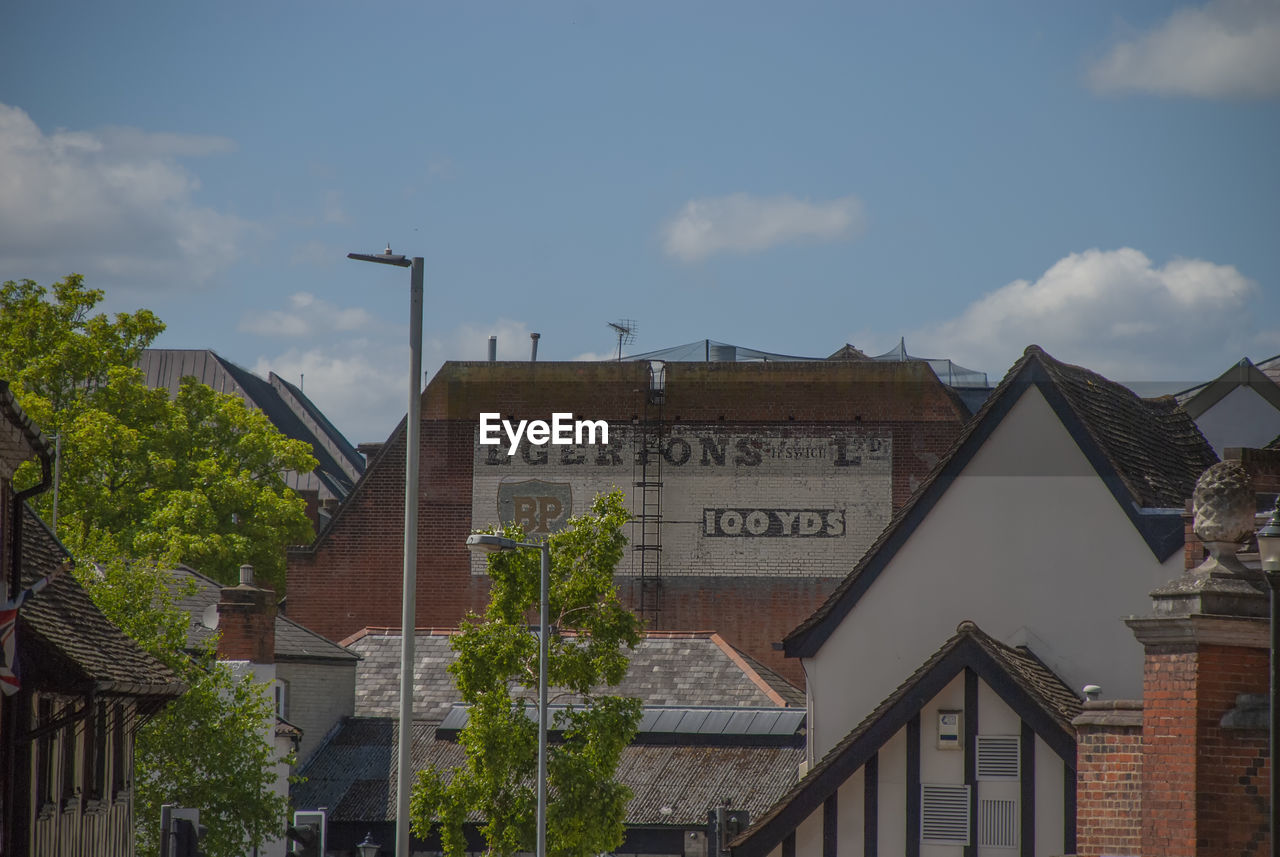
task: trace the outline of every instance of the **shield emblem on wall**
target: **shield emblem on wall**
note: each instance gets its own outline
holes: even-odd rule
[[[572,492],[570,483],[538,480],[525,480],[499,483],[497,504],[498,518],[504,524],[515,523],[521,525],[527,535],[546,534],[563,529],[572,513]]]

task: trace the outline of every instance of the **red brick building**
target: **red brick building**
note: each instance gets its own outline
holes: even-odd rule
[[[464,539],[472,530],[500,521],[520,520],[534,538],[586,509],[595,493],[616,485],[627,493],[633,514],[630,556],[618,570],[620,584],[654,630],[712,630],[797,682],[798,665],[775,654],[772,645],[823,602],[954,440],[970,411],[924,362],[833,361],[718,363],[446,363],[424,391],[421,430],[417,617],[420,626],[452,626],[469,610],[482,610],[488,589],[482,565],[465,551]],[[402,562],[405,430],[403,423],[374,457],[356,488],[313,544],[289,553],[288,610],[290,617],[336,640],[367,626],[399,626]],[[542,445],[481,444],[480,417],[487,412],[506,420],[551,420],[554,412],[609,424],[609,442]]]

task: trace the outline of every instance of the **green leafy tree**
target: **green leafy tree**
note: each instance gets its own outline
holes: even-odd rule
[[[170,666],[188,686],[188,690],[140,728],[136,736],[135,817],[138,851],[142,857],[155,857],[159,852],[158,837],[161,805],[171,803],[199,808],[208,833],[200,845],[205,857],[238,857],[281,834],[288,807],[285,797],[273,793],[276,759],[265,730],[275,725],[274,711],[264,688],[249,676],[235,676],[225,663],[218,662],[211,646],[192,653],[184,652],[189,616],[174,605],[167,574],[152,564],[115,562],[105,565],[79,564],[75,573],[99,608],[147,651]]]
[[[316,464],[307,444],[282,436],[261,412],[251,410],[236,396],[218,393],[192,379],[185,379],[175,400],[162,390],[148,388],[134,364],[164,325],[147,310],[108,316],[90,313],[103,297],[101,290],[86,289],[77,274],[54,285],[51,294],[30,280],[0,285],[0,377],[9,380],[24,408],[47,434],[61,436],[58,534],[75,554],[101,559],[150,557],[160,564],[186,563],[219,580],[233,584],[240,564],[253,564],[258,577],[283,592],[286,546],[307,541],[311,531],[304,502],[285,485],[284,471],[310,472]],[[36,464],[28,464],[17,480],[20,485],[36,480]],[[39,498],[41,513],[48,519],[52,510],[52,493]]]
[[[641,701],[600,692],[619,683],[627,671],[629,652],[641,640],[641,621],[621,603],[612,576],[627,543],[622,529],[629,517],[620,491],[597,497],[589,514],[571,520],[568,528],[549,537],[552,562],[550,589],[551,625],[559,631],[549,640],[548,679],[572,704],[556,712],[552,729],[563,734],[548,749],[548,853],[557,857],[587,857],[614,850],[622,841],[624,812],[632,793],[614,779],[620,755],[634,736],[641,712]],[[490,555],[491,600],[483,617],[470,615],[451,643],[458,656],[451,669],[461,700],[471,706],[468,723],[458,738],[466,753],[466,765],[450,771],[430,769],[419,773],[410,804],[414,832],[423,837],[438,828],[448,857],[465,854],[463,827],[474,815],[484,819],[480,828],[492,853],[502,855],[535,850],[537,725],[529,709],[537,703],[539,640],[527,631],[528,615],[537,616],[540,593],[540,552],[522,550]],[[501,534],[523,540],[521,529],[509,525]]]
[[[165,326],[150,312],[93,314],[104,293],[86,288],[81,277],[74,274],[46,289],[29,280],[0,284],[0,377],[9,381],[23,408],[46,433],[62,439],[57,534],[88,571],[79,576],[99,607],[141,645],[180,674],[190,689],[139,730],[136,747],[136,823],[142,855],[155,855],[160,804],[174,802],[200,808],[209,833],[203,849],[211,857],[236,857],[282,831],[287,806],[273,791],[276,758],[269,742],[275,714],[262,686],[235,676],[208,651],[186,652],[187,617],[173,606],[160,568],[186,563],[217,579],[234,583],[240,563],[254,564],[257,576],[282,588],[286,547],[311,536],[303,502],[286,487],[281,471],[309,472],[316,464],[306,445],[283,437],[262,414],[247,409],[241,400],[186,379],[173,401],[165,390],[148,389],[134,363]],[[14,478],[19,487],[34,484],[40,474],[30,462]],[[50,520],[52,491],[37,498],[41,515]]]

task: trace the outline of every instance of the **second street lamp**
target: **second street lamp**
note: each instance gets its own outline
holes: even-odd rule
[[[540,582],[538,717],[537,774],[536,857],[546,857],[547,763],[548,678],[549,626],[549,595],[550,561],[549,542],[545,539],[539,543],[522,543],[506,537],[484,534],[474,534],[467,537],[466,546],[474,552],[489,553],[522,549],[539,549],[541,554]]]
[[[419,448],[421,397],[421,359],[424,258],[415,256],[411,261],[402,255],[392,254],[389,244],[382,255],[348,253],[350,259],[411,268],[410,313],[410,347],[409,396],[406,435],[406,481],[405,496],[400,688],[395,857],[409,857],[410,841],[410,783],[412,774],[410,758],[415,630],[417,537],[418,521]]]

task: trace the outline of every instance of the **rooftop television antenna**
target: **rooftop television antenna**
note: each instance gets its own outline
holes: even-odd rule
[[[631,319],[621,319],[616,322],[609,322],[608,325],[615,333],[618,339],[617,358],[620,362],[622,355],[622,348],[624,344],[630,344],[634,342],[637,325],[635,321]]]

